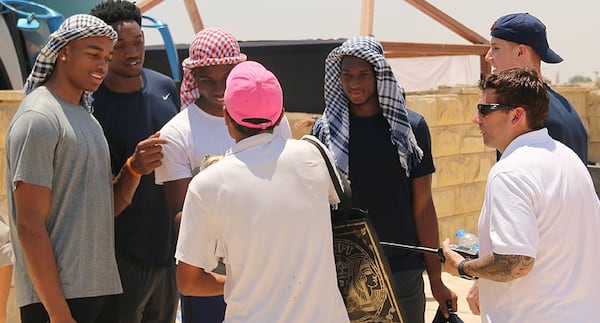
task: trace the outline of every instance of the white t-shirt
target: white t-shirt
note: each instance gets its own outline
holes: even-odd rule
[[[488,176],[485,198],[479,221],[480,256],[484,256],[492,252],[499,254],[525,255],[535,258],[534,267],[525,277],[506,282],[497,282],[480,278],[480,301],[482,322],[516,323],[527,322],[596,322],[596,313],[600,298],[600,277],[596,272],[600,266],[600,205],[589,172],[576,154],[560,142],[550,139],[545,128],[521,135],[510,143],[499,162],[493,166]]]
[[[186,178],[191,178],[199,172],[201,163],[206,155],[224,155],[227,150],[236,143],[229,134],[223,117],[219,117],[208,114],[195,104],[191,104],[166,123],[160,131],[160,137],[168,140],[168,144],[163,145],[163,154],[162,165],[155,169],[155,183],[161,185],[165,182]],[[274,134],[286,138],[291,138],[291,132],[288,120],[284,115],[279,125],[274,130]]]
[[[204,170],[192,179],[186,196],[176,254],[178,260],[209,271],[216,267],[220,257],[226,265],[227,277],[224,294],[227,308],[224,322],[349,322],[347,312],[339,291],[333,254],[333,242],[329,203],[335,192],[321,154],[311,143],[299,140],[287,140],[271,134],[260,134],[245,139],[236,144],[222,160]]]
[[[15,262],[13,249],[12,244],[10,240],[10,234],[9,227],[6,223],[7,221],[1,213],[0,216],[0,268],[7,265],[11,265]]]

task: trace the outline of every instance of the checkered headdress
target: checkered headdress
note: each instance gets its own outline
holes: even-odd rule
[[[420,163],[423,153],[418,146],[408,120],[408,115],[404,100],[403,91],[396,80],[392,70],[385,58],[383,48],[375,38],[367,36],[359,36],[347,40],[340,46],[332,50],[325,61],[325,75],[324,84],[325,110],[322,117],[317,119],[311,132],[330,148],[334,154],[336,164],[341,171],[348,175],[349,117],[348,100],[343,90],[340,77],[342,60],[344,56],[353,56],[365,60],[373,66],[376,79],[378,99],[384,115],[390,126],[390,139],[397,148],[400,163],[408,176],[412,167]]]
[[[98,36],[105,37],[112,39],[113,45],[118,39],[118,34],[112,27],[97,17],[85,14],[77,14],[66,19],[59,27],[56,31],[49,35],[49,40],[41,50],[37,57],[33,68],[24,85],[24,93],[28,94],[45,82],[52,72],[54,68],[59,51],[67,45],[71,41],[85,38]],[[83,104],[89,111],[91,108],[90,97],[91,93],[86,91],[83,96]]]
[[[181,102],[181,108],[184,109],[190,104],[194,102],[201,96],[197,85],[192,75],[192,70],[197,67],[220,65],[237,64],[246,60],[247,58],[245,54],[241,53],[238,41],[228,32],[219,28],[206,28],[197,33],[189,47],[189,57],[182,62],[182,66],[184,74],[180,92]]]

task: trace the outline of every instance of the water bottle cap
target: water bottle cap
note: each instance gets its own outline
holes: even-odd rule
[[[460,237],[464,236],[465,232],[464,229],[460,229],[456,231],[456,234],[455,234],[457,238],[462,238]]]

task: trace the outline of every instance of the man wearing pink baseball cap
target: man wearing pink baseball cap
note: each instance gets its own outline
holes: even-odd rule
[[[281,86],[274,75],[257,62],[248,62],[237,69],[236,73],[230,74],[227,81],[227,88],[225,92],[226,111],[228,115],[232,120],[226,120],[231,136],[237,141],[244,138],[237,138],[231,131],[228,121],[233,121],[234,127],[244,134],[257,133],[268,128],[271,128],[278,123],[283,115],[283,98]],[[250,131],[243,128],[250,128]]]
[[[206,296],[223,295],[227,306],[224,322],[349,322],[348,315],[337,285],[329,204],[338,202],[325,162],[317,147],[303,140],[286,139],[273,134],[273,129],[281,120],[284,112],[282,89],[276,77],[256,61],[238,63],[231,71],[226,82],[224,116],[229,133],[236,143],[220,161],[202,171],[191,180],[186,196],[176,252],[178,288],[183,295]],[[210,272],[218,265],[219,258],[226,264],[226,276]]]
[[[223,155],[236,142],[230,137],[224,121],[223,109],[226,80],[230,72],[238,63],[246,61],[247,57],[241,50],[238,42],[232,34],[226,30],[212,27],[203,29],[196,34],[190,45],[189,56],[182,63],[184,74],[180,92],[182,110],[160,129],[161,137],[169,141],[170,145],[164,145],[162,165],[155,170],[155,183],[162,185],[175,222],[175,226],[178,231],[185,196],[190,181],[202,168],[206,156]],[[212,297],[185,297],[181,297],[182,323],[221,323],[224,317],[225,305],[222,296]],[[275,135],[288,138],[292,135],[286,117],[274,130]],[[215,271],[224,275],[224,267],[221,263]]]

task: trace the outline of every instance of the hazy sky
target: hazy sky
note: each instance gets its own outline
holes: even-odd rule
[[[555,82],[558,76],[563,83],[575,74],[596,78],[596,71],[600,71],[600,62],[595,60],[600,52],[600,2],[593,0],[572,0],[568,1],[546,0],[429,0],[430,3],[484,37],[489,38],[489,28],[495,19],[505,14],[517,12],[529,12],[545,23],[551,48],[565,59],[560,64],[542,64],[543,75]],[[196,0],[205,27],[221,27],[231,31],[238,40],[280,40],[348,38],[359,34],[362,0],[304,0],[300,1],[282,0]],[[374,36],[382,41],[390,41],[467,44],[465,40],[402,0],[375,0],[374,21]],[[194,33],[182,0],[166,0],[145,14],[162,20],[168,24],[176,43],[190,43]],[[148,31],[147,44],[159,43],[158,32]]]

